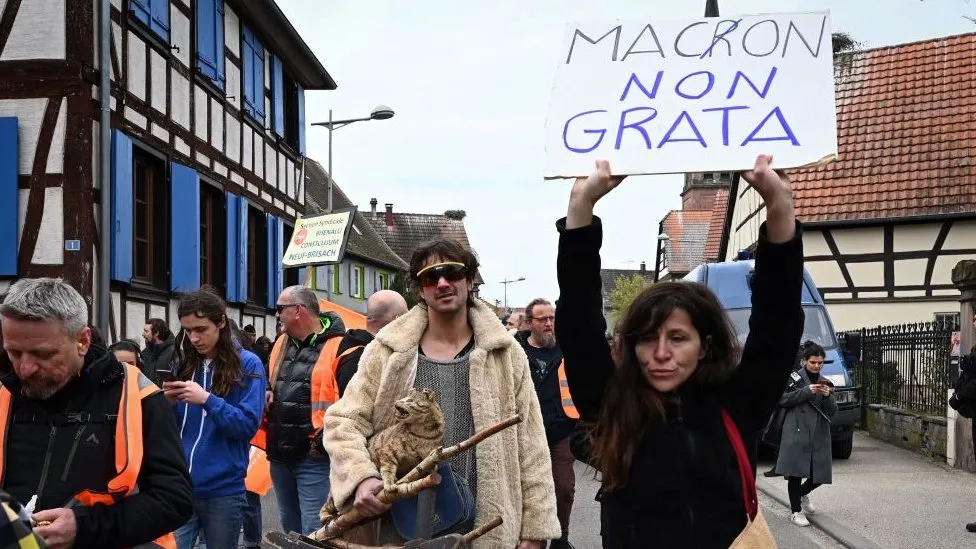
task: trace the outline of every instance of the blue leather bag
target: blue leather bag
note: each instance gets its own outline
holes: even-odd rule
[[[471,491],[466,481],[453,471],[449,463],[441,463],[437,469],[441,479],[439,485],[431,489],[435,491],[434,511],[431,519],[430,538],[451,533],[457,527],[475,518],[475,505]],[[420,495],[408,499],[398,500],[393,503],[390,511],[393,523],[399,535],[406,540],[417,539],[423,535],[418,529],[418,512]]]

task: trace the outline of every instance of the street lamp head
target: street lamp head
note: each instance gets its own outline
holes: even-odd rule
[[[385,105],[378,105],[373,109],[371,113],[370,118],[374,120],[384,120],[392,118],[394,115],[394,111],[389,107]]]

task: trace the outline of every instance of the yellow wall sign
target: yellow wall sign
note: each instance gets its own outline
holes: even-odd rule
[[[288,267],[296,267],[340,263],[343,257],[356,209],[356,207],[313,217],[297,219],[292,236],[283,259],[283,266]]]

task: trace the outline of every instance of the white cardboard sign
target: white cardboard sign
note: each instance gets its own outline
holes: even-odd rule
[[[292,238],[283,257],[283,266],[290,267],[333,264],[342,262],[356,210],[356,207],[351,207],[312,217],[296,219]]]
[[[614,174],[652,174],[740,170],[752,168],[757,153],[773,154],[777,168],[797,167],[833,160],[837,150],[832,44],[829,12],[817,12],[656,21],[594,21],[569,25],[555,77],[546,126],[546,179],[589,175],[597,158],[608,159]]]

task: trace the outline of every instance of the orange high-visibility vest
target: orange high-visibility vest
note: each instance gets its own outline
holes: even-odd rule
[[[245,486],[247,491],[263,496],[267,494],[272,484],[270,473],[270,464],[267,459],[266,452],[262,449],[254,445],[250,446],[249,462],[245,479]]]
[[[579,414],[572,399],[567,380],[563,360],[558,369],[558,377],[562,406],[565,414],[572,419],[579,419]]]
[[[106,492],[84,490],[75,495],[69,503],[69,508],[78,505],[91,507],[96,504],[113,505],[138,492],[137,480],[140,472],[143,458],[142,400],[160,391],[137,367],[124,364],[124,374],[115,433],[115,467],[118,475],[108,481]],[[0,454],[0,479],[3,479],[8,428],[10,417],[11,393],[0,384],[0,443],[2,447]],[[176,549],[175,538],[171,532],[151,542],[138,545],[131,549]]]
[[[339,354],[338,349],[343,337],[333,336],[326,341],[313,368],[311,378],[311,420],[314,432],[309,436],[314,436],[321,431],[324,425],[324,416],[326,411],[338,398],[338,384],[336,378],[336,373],[340,360],[363,346],[354,346]],[[289,338],[286,333],[278,338],[273,347],[269,360],[269,386],[268,390],[273,391],[277,372],[287,353],[285,346]],[[266,422],[263,421],[258,431],[252,439],[251,444],[266,451]]]

